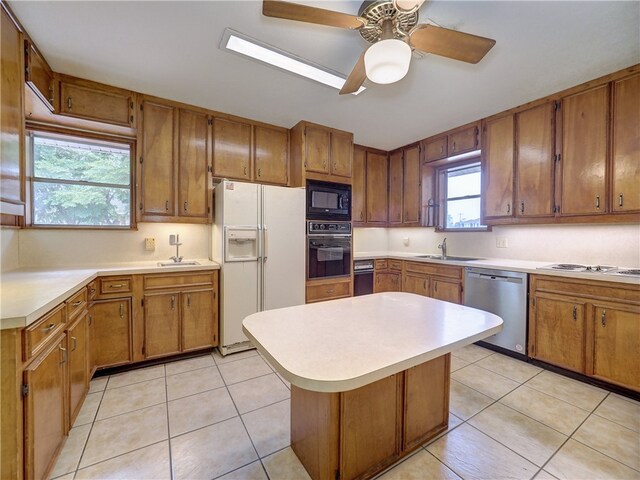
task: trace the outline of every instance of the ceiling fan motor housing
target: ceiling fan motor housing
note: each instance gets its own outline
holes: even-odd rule
[[[388,34],[384,35],[383,25],[386,20],[392,20],[393,32],[391,38],[396,38],[401,40],[405,40],[409,32],[418,22],[418,12],[402,12],[396,9],[392,0],[375,0],[363,2],[359,10],[358,16],[366,20],[367,24],[358,30],[362,37],[369,43],[374,43],[385,38],[389,38]]]

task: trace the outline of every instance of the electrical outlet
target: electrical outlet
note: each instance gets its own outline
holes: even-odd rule
[[[504,237],[500,237],[496,238],[496,247],[499,248],[507,248],[508,246],[508,239]]]
[[[154,251],[155,249],[155,238],[151,237],[149,238],[145,238],[145,250],[150,251]]]

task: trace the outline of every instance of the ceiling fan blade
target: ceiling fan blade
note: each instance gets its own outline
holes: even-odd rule
[[[340,95],[353,93],[358,91],[366,79],[366,75],[364,59],[366,49],[360,56],[357,62],[339,93]]]
[[[438,55],[466,62],[475,64],[479,62],[495,44],[495,40],[436,26],[427,24],[417,26],[411,33],[409,40],[411,45],[415,48],[424,52]]]
[[[359,17],[343,13],[299,4],[276,0],[263,0],[263,15],[267,16],[323,25],[349,29],[360,29],[366,22]]]

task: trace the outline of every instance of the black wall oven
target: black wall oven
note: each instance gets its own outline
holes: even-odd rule
[[[307,279],[310,280],[337,277],[351,276],[352,250],[351,224],[347,222],[308,222],[307,239]]]
[[[342,221],[347,222],[351,220],[351,186],[343,184],[315,181],[309,180],[307,183],[307,195],[306,218],[309,220],[319,220]]]

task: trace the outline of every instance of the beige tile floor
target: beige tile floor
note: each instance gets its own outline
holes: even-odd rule
[[[289,446],[290,387],[256,351],[250,351],[223,357],[212,354],[92,380],[90,391],[52,474],[52,478],[71,479],[274,479],[296,480],[309,478]],[[561,479],[576,480],[599,479],[640,479],[640,403],[564,377],[473,345],[453,353],[449,431],[383,473],[379,479]]]

